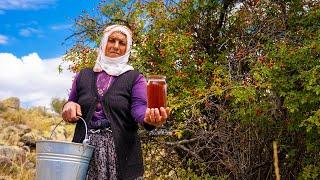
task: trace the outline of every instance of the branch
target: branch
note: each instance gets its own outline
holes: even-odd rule
[[[227,11],[228,8],[233,1],[231,0],[225,0],[223,4],[223,7],[219,17],[218,26],[217,24],[216,32],[218,32],[218,30],[222,28],[223,24],[224,24]]]
[[[182,149],[187,152],[189,153],[187,154],[189,154],[196,158],[198,161],[203,162],[204,162],[204,160],[194,152],[189,149],[183,145],[178,144],[177,147],[181,148]]]
[[[65,37],[65,41],[66,41],[72,38],[72,37],[80,35],[86,32],[88,30],[82,30],[82,31],[74,33],[66,38]]]
[[[194,139],[183,140],[175,142],[166,142],[160,141],[160,143],[172,146],[175,146],[185,144],[194,142],[199,140],[202,138],[192,138]]]

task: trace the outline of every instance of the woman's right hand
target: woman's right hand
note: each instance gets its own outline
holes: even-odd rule
[[[70,122],[75,122],[79,120],[78,116],[82,116],[81,109],[80,105],[74,102],[70,101],[66,103],[63,107],[62,113],[62,117],[65,121]]]

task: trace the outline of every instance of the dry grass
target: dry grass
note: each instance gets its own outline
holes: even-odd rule
[[[1,173],[0,179],[11,180],[34,180],[35,178],[35,168],[33,167],[27,167],[31,164],[29,163],[33,163],[35,165],[36,160],[35,153],[33,152],[31,153],[27,153],[26,157],[26,161],[22,162],[17,160],[13,161],[11,166],[4,166],[0,168],[0,175]]]
[[[13,111],[8,111],[4,112],[1,114],[2,118],[14,124],[25,124],[31,128],[33,130],[37,130],[41,132],[42,132],[45,137],[49,137],[51,133],[51,126],[56,125],[61,121],[61,117],[50,113],[45,111],[43,108],[37,107],[38,108],[26,109],[21,109]],[[68,137],[73,135],[74,127],[74,125],[70,124],[62,123],[61,125],[65,127],[67,134]]]
[[[17,110],[2,109],[0,112],[0,116],[3,121],[0,126],[3,129],[8,126],[13,126],[19,124],[24,124],[30,127],[34,131],[39,131],[45,137],[49,137],[51,133],[51,129],[53,125],[57,125],[61,121],[61,117],[46,111],[42,108],[37,108],[25,109],[21,108]],[[15,159],[9,166],[0,166],[0,179],[11,180],[35,180],[35,167],[32,167],[31,163],[36,164],[36,157],[35,150],[31,150],[31,152],[28,152],[26,156],[26,160],[22,162]],[[8,146],[15,145],[19,140],[20,136],[18,134],[9,134],[4,135],[9,137],[6,140],[0,139],[0,144],[10,145]],[[67,140],[71,141],[74,129],[74,125],[72,124],[61,123],[60,126],[64,126],[67,132]]]
[[[7,111],[3,113],[2,112],[2,116],[5,120],[13,122],[15,124],[25,124],[32,128],[37,130],[44,131],[49,130],[51,125],[58,121],[58,118],[53,116],[48,113],[45,112],[39,108],[35,108],[31,109],[21,109],[14,111]]]
[[[21,180],[31,180],[35,179],[35,169],[33,168],[28,167],[28,165],[26,161],[25,163],[23,163],[19,164],[19,166],[18,171],[15,178]],[[35,166],[36,162],[36,156],[34,152],[27,154],[27,158],[30,162],[34,163]]]

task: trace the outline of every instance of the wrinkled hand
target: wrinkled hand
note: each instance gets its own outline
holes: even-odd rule
[[[169,117],[170,113],[170,109],[168,106],[167,108],[161,107],[160,110],[160,112],[158,108],[147,108],[145,115],[144,122],[145,123],[158,127],[165,123],[167,118]]]
[[[65,121],[70,122],[75,122],[79,120],[79,117],[76,116],[82,116],[81,109],[80,105],[71,101],[69,102],[67,102],[64,106],[62,112],[62,117]]]

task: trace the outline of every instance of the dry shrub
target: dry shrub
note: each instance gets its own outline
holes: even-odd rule
[[[5,180],[9,179],[8,180],[14,179],[15,180],[34,180],[35,178],[35,168],[31,166],[30,168],[30,164],[33,163],[34,166],[36,162],[35,152],[30,152],[32,153],[27,153],[26,157],[26,161],[19,161],[15,160],[6,166],[1,167],[0,169],[0,173],[3,177]]]
[[[61,120],[61,117],[52,115],[44,110],[43,108],[37,108],[25,109],[21,108],[18,110],[11,110],[5,111],[1,113],[1,117],[4,119],[4,123],[0,125],[0,129],[9,126],[15,127],[14,125],[20,124],[24,124],[30,127],[33,132],[38,132],[44,135],[44,137],[49,137],[51,133],[51,127],[58,124]],[[27,153],[26,160],[22,162],[14,160],[15,161],[8,161],[9,164],[6,166],[0,166],[0,178],[18,180],[35,180],[35,166],[30,166],[30,162],[36,165],[36,155],[33,149],[31,152]],[[14,133],[8,134],[2,133],[3,135],[8,136],[6,140],[0,139],[0,143],[8,145],[13,145],[17,143],[21,137],[20,137],[15,130]],[[67,139],[70,140],[73,134],[74,128],[74,124],[67,124],[63,122],[60,126],[64,126],[67,132]]]
[[[50,127],[54,125],[56,125],[61,121],[61,117],[57,116],[55,116],[45,111],[45,109],[41,107],[35,107],[37,108],[25,109],[20,108],[19,110],[13,111],[6,111],[2,113],[2,117],[6,120],[11,122],[15,124],[24,124],[28,125],[31,129],[35,130],[39,130],[41,132],[47,137],[49,137],[51,133],[50,131]],[[62,123],[61,125],[65,127],[67,132],[67,137],[69,137],[73,135],[74,128],[74,124],[70,124]]]
[[[161,138],[147,137],[144,141],[143,147],[146,172],[145,177],[147,179],[229,179],[273,179],[273,172],[271,148],[272,137],[261,140],[259,129],[252,126],[244,126],[234,122],[217,121],[215,125],[216,129],[206,130],[200,130],[187,139],[182,139],[170,142]]]
[[[15,175],[13,176],[17,179],[24,180],[33,180],[35,179],[35,175],[36,171],[35,172],[35,167],[32,168],[28,167],[28,164],[33,163],[35,166],[36,162],[36,156],[35,152],[32,152],[27,154],[27,160],[29,160],[25,162],[20,164],[18,169],[19,169],[18,173]]]
[[[221,180],[229,178],[225,175],[213,176],[204,171],[200,173],[195,171],[192,167],[194,167],[195,163],[187,152],[181,152],[181,150],[174,145],[175,143],[168,142],[164,140],[164,137],[159,137],[148,134],[143,133],[141,134],[143,145],[143,151],[145,170],[144,178],[152,180],[157,179],[155,180],[169,179],[173,180],[188,179],[201,179],[206,180],[217,179]]]
[[[1,101],[0,103],[0,112],[2,112],[6,110],[7,108]]]

